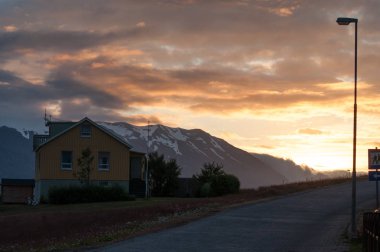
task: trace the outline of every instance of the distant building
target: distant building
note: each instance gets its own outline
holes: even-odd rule
[[[137,152],[131,151],[132,147],[123,138],[112,131],[94,122],[88,118],[84,118],[78,122],[55,122],[47,120],[46,124],[49,128],[49,135],[34,135],[33,142],[33,148],[35,152],[35,200],[39,201],[42,198],[47,199],[50,187],[59,186],[81,185],[77,175],[79,170],[78,159],[81,157],[83,149],[90,148],[94,159],[92,163],[92,170],[90,174],[90,183],[92,184],[105,186],[118,185],[124,188],[128,192],[137,196],[141,196],[145,194],[144,168],[145,158],[145,154]]]
[[[9,179],[3,178],[1,181],[1,189],[2,195],[1,193],[2,198],[1,198],[3,203],[26,203],[33,198],[33,190],[35,185],[35,181],[32,179]]]

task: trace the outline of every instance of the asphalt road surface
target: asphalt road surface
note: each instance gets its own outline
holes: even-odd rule
[[[343,235],[351,220],[351,183],[323,188],[307,192],[299,193],[279,198],[228,210],[206,218],[178,227],[138,237],[99,248],[93,251],[179,251],[221,251],[294,252],[315,251],[332,252],[349,251],[344,241]],[[375,205],[375,182],[362,181],[357,183],[357,210],[372,209]]]

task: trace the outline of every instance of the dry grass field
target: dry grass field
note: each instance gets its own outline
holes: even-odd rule
[[[216,198],[163,198],[139,199],[135,201],[60,205],[43,204],[38,206],[14,205],[0,204],[0,251],[45,251],[60,250],[84,247],[95,246],[116,241],[178,225],[209,215],[227,208],[291,193],[303,191],[334,184],[347,182],[348,178],[298,183],[260,188],[256,190],[243,190],[239,193]]]

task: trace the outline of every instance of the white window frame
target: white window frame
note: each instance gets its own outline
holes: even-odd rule
[[[72,170],[73,166],[73,152],[71,151],[61,151],[61,170]],[[69,153],[71,153],[71,162],[69,163],[64,163],[63,160],[63,154],[64,152]]]
[[[110,152],[100,151],[102,152],[98,152],[98,170],[101,171],[109,171],[110,169]],[[101,162],[104,157],[108,157],[107,158],[108,163],[104,164]]]
[[[80,136],[86,138],[90,138],[92,134],[92,129],[91,125],[87,124],[83,124],[82,126],[81,124],[80,132]]]

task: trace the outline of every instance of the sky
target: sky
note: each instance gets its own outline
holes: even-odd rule
[[[187,129],[200,128],[246,151],[267,154],[290,159],[318,170],[352,169],[354,77],[354,25],[338,26],[335,18],[342,16],[358,18],[358,118],[357,167],[364,172],[367,168],[367,150],[380,146],[380,23],[377,19],[380,2],[373,0],[356,1],[352,0],[203,0],[108,1],[90,0],[41,1],[33,0],[0,0],[0,125],[44,131],[43,122],[44,110],[55,119],[75,121],[86,116],[96,121],[125,121],[136,125],[159,124]]]

